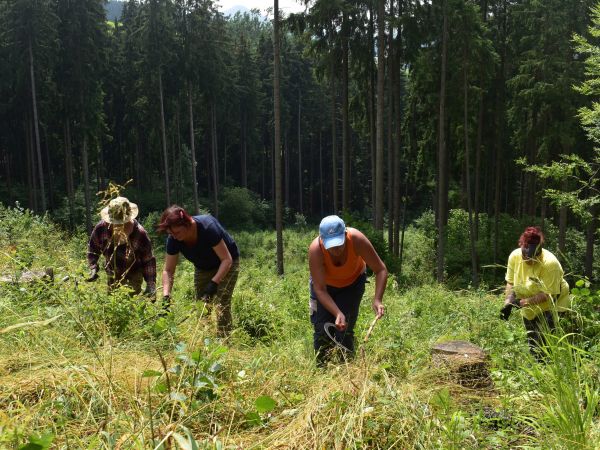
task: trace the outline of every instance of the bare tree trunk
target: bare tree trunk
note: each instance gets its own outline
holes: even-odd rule
[[[218,218],[219,214],[218,197],[219,193],[218,164],[218,159],[217,157],[218,151],[216,106],[214,99],[211,102],[211,134],[212,138],[211,153],[211,158],[213,190],[213,205],[214,216]]]
[[[81,119],[83,139],[82,144],[82,163],[84,183],[85,214],[86,224],[86,229],[89,234],[92,230],[91,203],[90,192],[90,188],[88,155],[87,142],[88,142],[87,131],[85,125],[85,116],[82,108],[82,115]],[[81,100],[81,104],[83,105],[83,96],[82,92],[80,96]]]
[[[472,283],[474,288],[478,288],[479,283],[478,268],[478,262],[475,238],[475,226],[473,220],[473,212],[471,186],[470,171],[470,149],[469,138],[468,115],[468,86],[467,63],[467,49],[465,45],[463,48],[463,80],[464,102],[464,125],[465,157],[465,168],[466,184],[467,200],[469,231],[469,235],[471,259],[471,267]]]
[[[298,124],[297,122],[298,139],[298,186],[299,210],[300,214],[303,214],[303,200],[302,163],[301,137],[301,101],[302,99],[301,92],[299,89],[298,96]]]
[[[323,186],[324,179],[323,177],[323,173],[322,138],[322,133],[320,129],[319,134],[319,188],[320,210],[320,217],[324,217],[324,202],[323,195],[324,197]]]
[[[4,165],[5,171],[6,183],[8,198],[9,203],[12,203],[12,191],[11,172],[10,159],[10,155],[8,151],[5,147],[2,147],[3,151],[3,155]]]
[[[332,190],[333,212],[337,214],[339,210],[338,207],[338,178],[337,159],[336,136],[337,131],[336,128],[336,103],[335,80],[333,72],[333,64],[332,62],[331,77],[331,119],[332,159]]]
[[[343,12],[342,31],[342,37],[342,209],[347,212],[350,207],[351,190],[350,183],[350,150],[349,127],[349,107],[348,86],[349,82],[348,78],[349,64],[349,45],[348,41],[349,37],[349,20],[346,12]]]
[[[194,117],[193,114],[193,104],[192,87],[190,82],[188,82],[188,99],[189,121],[190,145],[191,153],[192,169],[192,173],[194,208],[195,214],[199,214],[200,211],[198,195],[197,166],[196,160],[195,143]]]
[[[446,233],[447,210],[448,204],[448,157],[447,153],[445,132],[446,120],[446,89],[447,55],[447,35],[448,31],[447,6],[447,1],[443,0],[443,7],[442,51],[441,58],[441,74],[440,95],[438,136],[438,234],[437,263],[437,282],[444,282],[444,277]]]
[[[159,87],[160,108],[161,122],[161,127],[162,145],[164,165],[165,174],[165,189],[167,207],[171,205],[170,189],[168,156],[166,138],[166,131],[164,109],[164,101],[162,79],[162,71],[160,66],[158,71]]]
[[[37,179],[35,165],[35,158],[33,146],[33,127],[31,119],[28,113],[27,118],[27,122],[24,124],[26,141],[26,152],[27,172],[27,176],[29,208],[34,211],[38,211],[37,194]]]
[[[592,208],[592,217],[587,224],[586,229],[586,246],[585,267],[584,272],[586,277],[591,281],[595,281],[593,271],[594,254],[594,250],[596,231],[598,227],[598,223],[597,212],[598,208],[594,205]]]
[[[173,165],[174,169],[173,170],[175,181],[177,188],[176,202],[180,205],[183,201],[183,196],[184,198],[183,189],[182,163],[183,155],[181,141],[181,129],[180,106],[180,97],[177,101],[176,114],[176,121],[177,149],[177,156],[178,157],[174,158]]]
[[[247,173],[247,115],[245,109],[241,113],[242,118],[241,129],[241,181],[244,188],[248,188]]]
[[[73,229],[75,225],[75,213],[74,206],[75,202],[74,189],[73,170],[72,143],[70,129],[70,120],[66,115],[64,122],[64,131],[65,153],[65,173],[67,192],[69,207],[69,224],[71,229]]]
[[[274,136],[275,190],[276,241],[277,241],[277,272],[281,277],[284,273],[283,248],[283,214],[281,172],[281,128],[280,95],[280,71],[279,12],[279,0],[274,0],[273,40],[274,48]]]
[[[385,32],[385,0],[378,0],[377,22],[378,34],[378,57],[377,80],[377,112],[376,135],[376,193],[375,214],[375,230],[383,231],[384,180],[384,113],[385,63],[385,43],[386,39]]]
[[[375,43],[374,39],[375,34],[374,19],[375,14],[372,7],[373,3],[369,2],[368,38],[369,42],[368,46],[370,55],[369,62],[369,78],[368,93],[366,103],[367,114],[369,125],[369,139],[371,170],[371,194],[372,216],[373,226],[375,223],[376,187],[376,176],[377,172],[376,161],[377,156],[376,149],[376,127],[375,123],[377,111],[375,105],[376,101],[375,60]]]
[[[396,73],[396,69],[394,47],[394,30],[392,24],[392,19],[389,23],[388,40],[388,54],[387,63],[388,71],[387,94],[387,102],[388,126],[387,135],[388,139],[387,146],[387,200],[388,222],[387,226],[388,242],[388,251],[393,254],[394,244],[394,220],[393,209],[394,181],[398,174],[394,171],[395,167],[394,163],[395,153],[395,142],[399,137],[394,140],[394,92]],[[391,0],[389,10],[391,18],[394,18],[394,1]]]
[[[396,31],[396,41],[392,44],[393,54],[393,60],[392,58],[393,70],[392,82],[393,88],[393,100],[395,120],[395,127],[394,154],[393,163],[394,167],[393,194],[393,244],[393,254],[398,257],[400,253],[400,197],[401,183],[400,179],[401,167],[401,153],[402,121],[402,113],[401,80],[399,70],[401,66],[402,28],[398,27]],[[398,17],[402,17],[402,0],[398,0]],[[405,221],[403,215],[402,232],[404,232],[404,225]],[[404,207],[405,207],[407,199],[404,199]],[[408,179],[408,172],[406,176]]]
[[[46,212],[47,209],[44,176],[43,170],[39,128],[37,104],[35,79],[34,70],[34,64],[31,38],[28,45],[29,61],[32,105],[33,117],[33,122],[35,134],[35,141],[37,160],[37,164],[40,187],[40,189],[42,212]]]

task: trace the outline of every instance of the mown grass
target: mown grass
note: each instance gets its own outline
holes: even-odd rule
[[[368,284],[356,333],[362,349],[352,361],[317,370],[312,353],[312,330],[309,324],[306,251],[314,230],[285,230],[286,276],[275,276],[275,238],[273,232],[235,233],[242,252],[242,269],[234,297],[235,330],[227,340],[217,340],[213,321],[204,317],[192,300],[192,266],[184,262],[177,270],[173,316],[159,319],[157,306],[121,293],[107,295],[103,279],[92,285],[80,281],[84,271],[85,236],[66,237],[48,223],[23,213],[0,211],[0,271],[4,273],[52,265],[56,271],[55,283],[26,286],[0,285],[0,330],[26,321],[35,323],[0,334],[0,448],[19,448],[29,442],[51,442],[52,448],[171,448],[193,443],[200,448],[499,448],[598,448],[600,441],[598,398],[598,355],[572,347],[568,338],[554,341],[547,364],[537,364],[530,357],[518,316],[506,323],[497,319],[501,298],[482,291],[453,292],[432,284],[406,290],[390,279],[385,298],[387,312],[365,345],[361,341],[373,317],[369,304],[375,282]],[[471,389],[456,383],[452,375],[431,363],[430,347],[441,339],[466,339],[488,351],[493,388]],[[60,316],[48,326],[34,322]],[[157,247],[161,267],[161,243]],[[14,222],[7,233],[8,218]]]

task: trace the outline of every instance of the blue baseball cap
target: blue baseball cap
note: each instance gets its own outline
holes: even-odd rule
[[[324,248],[326,249],[343,245],[345,241],[345,235],[346,227],[344,221],[336,215],[331,215],[322,219],[319,228],[320,237],[323,243]]]

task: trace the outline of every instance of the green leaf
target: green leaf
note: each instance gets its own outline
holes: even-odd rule
[[[145,370],[142,374],[142,378],[154,377],[158,377],[162,376],[162,372],[161,372],[154,370]]]
[[[47,433],[41,436],[29,436],[29,442],[23,446],[19,447],[19,450],[48,450],[51,446],[55,436],[51,433]]]
[[[578,287],[583,287],[585,285],[585,281],[581,279],[580,280],[576,280],[578,281],[574,284]]]
[[[166,383],[158,383],[154,388],[157,393],[166,393],[168,389]]]
[[[260,396],[260,397],[256,399],[255,403],[256,409],[258,413],[266,413],[271,411],[275,408],[276,404],[275,400],[268,396]]]
[[[245,415],[245,417],[247,422],[251,425],[260,425],[262,422],[261,418],[259,414],[255,412],[250,412]]]

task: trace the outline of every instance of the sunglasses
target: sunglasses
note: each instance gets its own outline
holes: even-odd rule
[[[528,260],[532,259],[537,256],[541,253],[542,248],[541,244],[537,243],[538,244],[529,244],[525,247],[521,248],[523,259]]]

